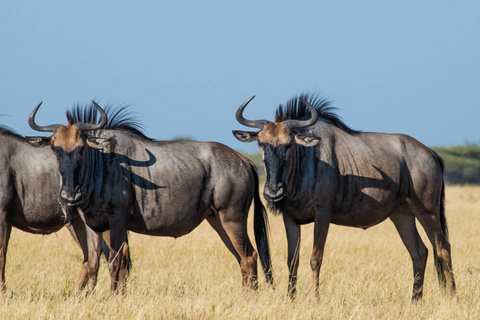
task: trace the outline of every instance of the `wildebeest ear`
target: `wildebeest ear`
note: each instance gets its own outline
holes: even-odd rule
[[[26,136],[25,138],[27,142],[31,145],[35,147],[41,147],[45,146],[50,145],[50,137],[45,137],[37,136],[33,137],[29,136]]]
[[[86,141],[88,145],[94,148],[98,149],[102,149],[109,146],[111,142],[111,138],[92,137],[87,137]]]
[[[232,132],[237,139],[243,142],[250,142],[258,140],[258,134],[257,132],[241,131],[233,130]]]
[[[320,142],[320,138],[317,137],[304,135],[300,134],[296,134],[295,137],[295,142],[299,144],[307,147],[311,147],[316,145]]]

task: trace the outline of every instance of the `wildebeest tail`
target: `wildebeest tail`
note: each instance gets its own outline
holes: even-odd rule
[[[254,200],[254,232],[256,244],[260,259],[261,264],[265,275],[267,283],[273,284],[273,279],[272,266],[270,254],[268,235],[268,226],[269,228],[267,212],[265,208],[261,201],[259,193],[259,180],[256,171],[252,164],[252,167],[255,179]]]
[[[441,157],[437,153],[432,150],[435,156],[441,167],[442,171],[442,182],[439,205],[440,207],[439,214],[439,218],[443,235],[447,241],[449,237],[447,223],[445,215],[445,184],[443,176],[445,168],[444,167],[444,163]],[[443,269],[443,265],[439,259],[436,251],[434,246],[434,260],[440,285],[446,287],[446,281],[445,274]]]

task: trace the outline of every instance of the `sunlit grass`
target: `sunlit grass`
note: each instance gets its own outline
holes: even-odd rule
[[[410,258],[390,220],[367,230],[349,228],[332,225],[327,242],[324,262],[321,273],[320,300],[314,299],[311,287],[311,273],[308,261],[313,241],[312,236],[313,225],[303,226],[297,298],[293,303],[286,297],[287,277],[285,232],[281,218],[270,215],[272,257],[276,281],[276,289],[269,288],[261,275],[258,292],[245,291],[241,287],[241,275],[236,261],[210,226],[206,222],[190,234],[179,239],[151,237],[130,233],[133,268],[128,284],[128,293],[124,296],[112,296],[109,291],[109,277],[106,263],[103,257],[96,294],[88,298],[70,296],[80,268],[81,254],[66,229],[49,236],[32,235],[17,230],[13,230],[7,257],[7,289],[5,297],[0,301],[0,319],[145,319],[156,318],[214,319],[476,319],[480,318],[480,187],[448,186],[447,191],[447,215],[453,252],[453,264],[457,282],[458,296],[451,299],[440,289],[433,263],[431,246],[422,232],[422,236],[430,252],[427,267],[423,302],[415,304],[410,303],[413,278]],[[250,235],[253,241],[253,231],[250,224]]]

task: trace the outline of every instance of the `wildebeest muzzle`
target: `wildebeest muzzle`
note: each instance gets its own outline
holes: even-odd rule
[[[280,182],[272,185],[268,184],[265,184],[264,192],[264,196],[267,201],[273,202],[277,202],[281,200],[282,200],[285,195],[285,190],[282,182]]]
[[[78,204],[82,199],[82,193],[80,189],[80,188],[72,192],[67,191],[66,189],[62,188],[60,194],[60,199],[63,204],[69,206],[73,206]]]

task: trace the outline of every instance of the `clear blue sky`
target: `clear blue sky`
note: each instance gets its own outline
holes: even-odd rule
[[[248,152],[258,151],[256,144],[242,144],[233,137],[231,129],[247,129],[237,123],[234,116],[237,107],[252,95],[257,95],[245,112],[245,117],[273,120],[274,112],[279,104],[302,92],[319,92],[332,101],[342,119],[353,129],[408,134],[430,146],[445,146],[480,141],[480,1],[411,1],[168,1],[1,1],[0,10],[0,114],[7,114],[0,121],[24,135],[38,135],[27,126],[27,116],[40,101],[45,101],[37,117],[38,124],[65,123],[65,111],[77,103],[86,103],[93,99],[104,105],[108,103],[133,105],[145,126],[147,135],[157,139],[169,139],[180,136],[191,136],[197,140],[214,140]]]

